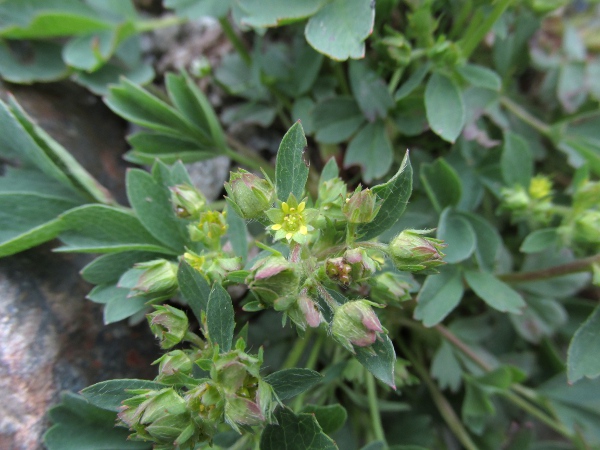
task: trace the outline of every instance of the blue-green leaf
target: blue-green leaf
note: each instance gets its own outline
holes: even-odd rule
[[[396,389],[395,385],[394,372],[396,357],[393,345],[388,335],[382,334],[378,340],[376,340],[374,344],[369,347],[355,347],[356,355],[356,359],[377,378],[391,387]]]
[[[203,275],[189,265],[186,261],[182,260],[178,268],[177,277],[180,290],[200,324],[202,320],[201,316],[203,311],[207,311],[208,304],[211,291],[210,285]]]
[[[533,156],[526,141],[520,136],[511,132],[506,132],[504,136],[504,144],[501,159],[501,169],[503,178],[506,184],[510,186],[515,185],[519,185],[526,189],[529,187],[530,181],[533,174],[534,165]]]
[[[468,284],[479,297],[491,307],[502,312],[508,312],[517,314],[521,313],[522,308],[525,307],[525,303],[520,294],[505,283],[499,280],[493,275],[487,272],[467,271],[465,274],[465,278]]]
[[[462,193],[462,187],[460,179],[456,171],[442,158],[438,158],[433,164],[423,164],[421,167],[420,177],[426,192],[431,202],[439,213],[447,206],[455,206],[459,203]]]
[[[464,290],[461,272],[454,267],[450,266],[440,270],[440,274],[431,275],[427,277],[417,297],[417,306],[414,312],[414,318],[418,320],[422,320],[424,325],[428,327],[434,326],[444,320],[447,315],[456,308],[463,296]]]
[[[361,225],[358,230],[358,234],[362,239],[367,240],[371,239],[380,235],[385,231],[391,228],[400,218],[404,212],[412,191],[413,174],[408,151],[407,151],[397,173],[386,183],[374,186],[372,190],[381,202],[381,206],[377,215],[373,221],[367,224]]]
[[[322,380],[323,376],[319,373],[313,370],[302,368],[292,368],[280,370],[265,377],[265,381],[270,384],[279,398],[283,400],[291,398],[304,392]]]
[[[443,212],[439,220],[437,238],[444,240],[447,246],[444,250],[445,255],[444,260],[449,263],[456,263],[464,260],[470,257],[474,252],[476,245],[476,235],[469,221],[451,209],[447,208]]]
[[[351,141],[347,149],[344,160],[344,166],[347,167],[355,164],[360,166],[363,172],[363,179],[367,182],[383,177],[389,170],[393,161],[393,150],[391,142],[385,130],[385,126],[382,120],[378,120],[364,126]]]
[[[600,376],[600,359],[597,357],[600,351],[600,307],[596,307],[594,311],[586,321],[581,326],[574,335],[569,347],[567,361],[567,371],[569,382],[573,383],[584,377],[593,378]]]
[[[465,108],[461,93],[455,82],[451,79],[439,73],[433,73],[427,83],[425,93],[425,102],[427,117],[431,129],[443,139],[450,142],[454,143],[457,138],[460,134],[465,123]]]
[[[313,414],[301,413],[297,415],[290,409],[283,407],[275,411],[275,416],[276,422],[266,426],[261,436],[260,445],[260,450],[337,450],[338,448],[334,441],[325,434]]]
[[[81,394],[89,403],[102,409],[118,412],[121,406],[122,401],[127,399],[132,396],[126,390],[143,389],[148,389],[159,390],[168,387],[164,384],[152,381],[135,379],[114,379],[97,383],[82,390]]]
[[[209,335],[212,342],[219,345],[220,352],[227,352],[231,349],[234,332],[235,323],[234,318],[234,312],[231,297],[223,287],[219,284],[215,284],[210,294],[207,309],[206,319]]]
[[[301,123],[297,121],[288,131],[283,138],[278,151],[276,162],[276,172],[275,181],[278,198],[282,201],[286,201],[291,193],[299,200],[302,196],[308,176],[309,169],[304,154],[307,143]]]

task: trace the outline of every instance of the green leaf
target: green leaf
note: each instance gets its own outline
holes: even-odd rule
[[[304,406],[301,412],[304,413],[313,414],[317,420],[323,431],[325,433],[330,435],[340,430],[347,420],[347,411],[341,404],[334,404],[332,405],[319,406],[317,405],[308,405]]]
[[[194,162],[207,159],[214,158],[216,154],[213,147],[209,146],[204,146],[195,140],[184,137],[170,136],[155,132],[139,132],[127,137],[128,142],[130,143],[133,149],[125,155],[125,159],[132,162],[152,165],[157,158],[167,164],[172,164],[177,161],[181,161],[185,163]]]
[[[562,304],[553,299],[543,298],[533,295],[528,295],[524,297],[527,306],[520,315],[512,314],[509,317],[515,329],[520,336],[527,341],[534,344],[540,344],[544,338],[551,337],[558,331],[562,331],[563,327],[567,321],[568,315]],[[563,366],[562,359],[559,364]]]
[[[548,399],[548,403],[556,417],[574,434],[578,434],[596,447],[600,441],[600,432],[597,425],[600,419],[600,379],[589,380],[585,378],[574,384],[568,383],[566,374],[562,372],[538,387],[537,392]]]
[[[382,339],[377,339],[374,344],[369,347],[355,347],[356,359],[372,374],[377,378],[394,389],[396,389],[395,385],[394,372],[396,357],[393,345],[390,339],[385,333],[379,336]]]
[[[112,24],[106,20],[95,10],[83,2],[75,0],[47,0],[41,5],[37,0],[5,0],[0,6],[0,17],[10,18],[12,20],[3,20],[0,24],[0,36],[13,39],[33,39],[68,36],[83,34],[98,30],[111,28]]]
[[[394,100],[398,101],[406,97],[412,93],[416,88],[420,86],[430,68],[429,64],[424,64],[414,71],[411,75],[400,87],[396,92],[394,96]]]
[[[270,424],[266,426],[261,436],[260,445],[260,450],[337,450],[338,448],[333,440],[326,435],[322,430],[314,415],[301,413],[297,415],[290,409],[283,407],[275,411],[276,424]]]
[[[373,192],[381,202],[380,210],[373,221],[367,224],[361,225],[358,229],[358,235],[364,240],[368,240],[380,235],[385,231],[393,227],[403,214],[412,192],[413,173],[408,151],[407,151],[397,172],[389,181],[383,184],[377,185],[372,188]]]
[[[291,368],[281,370],[273,373],[265,377],[265,381],[272,386],[274,391],[281,400],[286,400],[302,393],[309,389],[322,380],[323,376],[319,373],[313,370],[302,368]]]
[[[422,320],[424,325],[428,327],[434,326],[444,320],[458,305],[464,294],[464,288],[461,273],[457,268],[450,266],[442,269],[439,274],[429,275],[426,279],[417,297],[417,306],[414,311],[414,318],[418,320]]]
[[[437,211],[440,212],[446,207],[451,206],[455,206],[459,203],[462,193],[462,187],[460,178],[454,169],[442,158],[438,158],[433,164],[422,164],[420,176],[421,180],[429,198]]]
[[[339,176],[339,168],[335,157],[331,157],[322,169],[319,181],[319,185],[323,183]]]
[[[308,20],[305,30],[305,35],[309,44],[318,51],[337,61],[343,61],[349,58],[358,59],[364,57],[365,51],[364,41],[372,32],[374,21],[374,4],[369,0],[333,0],[327,4]]]
[[[105,293],[108,300],[106,301],[103,313],[103,320],[105,325],[117,322],[125,319],[143,310],[147,307],[146,305],[147,299],[141,296],[137,297],[129,297],[130,293],[130,288],[125,288],[117,287],[110,292]],[[110,294],[110,298],[108,298],[108,294]]]
[[[134,57],[118,55],[119,57],[118,61],[110,60],[95,72],[91,73],[81,71],[77,72],[73,75],[73,80],[97,95],[105,96],[109,94],[109,86],[119,83],[123,77],[136,84],[142,85],[150,82],[156,77],[152,66],[139,58],[141,50],[137,49],[138,54]],[[133,36],[119,47],[118,51],[131,42],[139,42],[138,36]],[[121,63],[125,59],[129,64]]]
[[[569,346],[567,361],[567,371],[569,383],[573,383],[584,377],[591,378],[597,378],[600,374],[600,361],[597,357],[600,349],[600,307],[596,307],[594,311],[586,321],[582,324],[573,337]]]
[[[371,122],[375,121],[378,118],[385,119],[387,115],[387,111],[394,106],[394,102],[388,90],[386,85],[376,72],[370,69],[365,61],[351,61],[349,64],[349,79],[353,95],[366,118]]]
[[[534,253],[542,251],[552,247],[558,246],[560,242],[560,237],[556,228],[547,228],[545,229],[535,230],[527,236],[521,245],[520,251],[524,253]]]
[[[235,255],[241,257],[243,264],[247,260],[248,252],[248,240],[246,223],[243,218],[238,215],[234,209],[228,206],[227,209],[227,216],[226,218],[228,226],[228,230],[227,235],[231,243]]]
[[[61,196],[54,196],[50,190],[47,194],[8,192],[0,192],[0,256],[7,256],[35,246],[54,238],[64,229],[64,223],[56,218],[62,213],[77,206],[82,202],[66,199]]]
[[[130,202],[142,224],[154,237],[170,248],[177,252],[182,252],[186,244],[187,235],[183,221],[177,218],[174,212],[167,187],[159,184],[149,173],[139,169],[130,169],[127,173],[126,179],[127,195]]]
[[[502,81],[499,75],[494,71],[486,67],[473,64],[464,64],[466,65],[456,68],[457,72],[468,82],[474,86],[497,91],[501,90]]]
[[[425,93],[425,104],[428,122],[432,130],[443,139],[453,144],[460,134],[465,123],[465,109],[461,93],[455,82],[451,79],[439,73],[433,73],[427,83]]]
[[[235,325],[234,316],[234,312],[231,298],[225,289],[219,284],[215,284],[210,293],[207,308],[206,319],[209,335],[212,342],[219,345],[219,349],[222,353],[227,352],[231,349]]]
[[[68,252],[111,253],[132,250],[147,251],[165,254],[177,254],[173,250],[166,248],[149,233],[132,213],[127,212],[123,209],[100,205],[86,205],[70,210],[61,216],[67,230],[61,234],[60,238],[66,245],[55,251]]]
[[[103,304],[107,304],[111,300],[116,297],[122,297],[128,295],[129,289],[124,290],[114,284],[110,284],[101,284],[94,287],[86,297],[88,299],[96,303]]]
[[[51,409],[48,414],[54,425],[45,433],[43,438],[45,446],[48,450],[105,450],[109,449],[130,450],[151,450],[151,444],[145,442],[129,440],[130,431],[121,427],[115,427],[116,413],[95,407],[87,402],[83,397],[71,393],[67,393],[62,396],[62,402]]]
[[[208,302],[210,297],[211,289],[209,283],[203,275],[189,265],[186,261],[182,260],[179,266],[177,276],[180,291],[195,315],[200,324],[202,321],[202,311],[207,311]]]
[[[98,257],[84,267],[80,273],[83,279],[92,284],[107,284],[117,282],[123,273],[132,267],[135,263],[139,262],[148,261],[157,257],[155,253],[131,251],[129,252],[124,252],[108,254]]]
[[[164,8],[174,9],[177,16],[181,17],[185,17],[191,20],[196,20],[208,16],[216,18],[220,18],[226,16],[231,6],[232,0],[204,0],[200,1],[196,0],[164,0]]]
[[[389,170],[393,161],[393,151],[391,143],[385,129],[384,121],[378,120],[364,126],[351,141],[347,149],[344,159],[344,166],[359,165],[363,173],[363,179],[367,182],[383,177]]]
[[[297,121],[288,131],[283,138],[278,150],[276,162],[276,170],[275,181],[278,198],[282,201],[287,201],[289,195],[293,194],[299,201],[302,197],[309,172],[308,164],[304,158],[304,154],[307,143],[301,123]]]
[[[480,215],[472,213],[461,213],[462,216],[466,218],[475,234],[476,238],[476,243],[475,254],[480,268],[492,272],[496,266],[499,252],[502,244],[502,239],[497,229]]]
[[[115,380],[104,381],[93,385],[86,388],[81,391],[81,395],[91,404],[102,409],[119,412],[122,401],[128,399],[133,395],[127,392],[127,390],[149,389],[154,390],[160,390],[168,386],[164,384],[152,381],[135,379],[113,379]]]
[[[305,0],[301,2],[286,0],[239,0],[239,5],[243,13],[240,19],[242,25],[258,28],[267,27],[275,27],[310,17],[318,11],[324,3],[324,0]]]
[[[429,129],[423,98],[423,94],[420,89],[414,93],[399,101],[393,111],[392,117],[396,126],[401,133],[406,136],[417,136],[423,133]]]
[[[118,115],[140,126],[144,127],[170,135],[179,136],[177,135],[192,136],[197,139],[206,141],[206,136],[202,131],[192,124],[177,110],[134,83],[126,79],[122,79],[120,84],[110,87],[109,94],[103,99],[110,109]]]
[[[449,388],[453,392],[457,392],[460,388],[462,381],[463,370],[455,354],[452,346],[446,340],[442,340],[441,345],[435,353],[432,360],[431,367],[431,374],[438,382],[440,388],[443,389]]]
[[[447,246],[444,250],[445,255],[444,260],[449,263],[456,263],[465,260],[471,256],[475,250],[476,244],[476,236],[474,231],[469,222],[459,214],[455,213],[452,209],[447,208],[443,212],[440,218],[438,226],[437,238],[444,240]]]
[[[68,186],[83,197],[95,202],[106,203],[112,203],[114,202],[108,191],[97,182],[79,163],[68,151],[48,134],[33,121],[13,98],[9,98],[9,107],[14,116],[22,127],[35,142],[37,148],[36,153],[43,152],[62,173],[60,181],[64,176],[68,181]]]
[[[525,303],[520,294],[505,283],[499,280],[492,274],[485,272],[478,272],[469,270],[465,272],[465,279],[469,285],[477,295],[480,298],[490,306],[502,312],[508,312],[516,314],[520,314],[523,307],[525,307]]]
[[[0,41],[0,75],[3,80],[10,82],[28,84],[35,82],[50,82],[59,80],[66,77],[70,71],[63,61],[61,53],[62,49],[62,45],[52,42],[42,42],[38,41],[25,43],[27,50],[27,59],[21,54],[14,51],[4,42]]]
[[[264,128],[269,127],[274,122],[276,115],[276,108],[272,106],[253,102],[249,102],[231,106],[225,109],[221,115],[221,119],[225,125],[231,126],[252,125],[259,125]]]
[[[343,142],[358,130],[360,126],[365,120],[354,98],[348,97],[334,97],[325,100],[317,104],[313,111],[314,121],[316,133],[315,137],[317,141],[328,144],[333,144]]]
[[[533,174],[534,165],[533,156],[526,141],[517,134],[507,131],[504,136],[504,144],[501,159],[501,168],[503,179],[508,186],[519,185],[526,189],[529,187],[530,181]]]

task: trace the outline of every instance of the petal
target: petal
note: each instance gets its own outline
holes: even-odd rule
[[[293,234],[292,232],[288,232],[285,237],[286,237],[287,240],[290,240],[292,238]]]
[[[298,212],[302,212],[305,208],[306,204],[305,202],[301,202],[298,206],[297,210]]]
[[[307,235],[308,231],[307,227],[303,225],[300,228],[299,232],[304,235]]]
[[[290,211],[289,205],[285,202],[282,202],[281,208],[284,213],[288,214]]]
[[[282,225],[280,224],[275,224],[271,226],[271,229],[276,231],[282,228]]]

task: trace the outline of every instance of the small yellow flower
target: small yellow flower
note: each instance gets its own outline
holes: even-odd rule
[[[295,197],[291,194],[286,202],[282,202],[279,208],[270,209],[266,214],[273,224],[267,228],[275,232],[274,240],[279,240],[284,238],[289,241],[293,240],[299,243],[305,243],[307,239],[308,233],[314,228],[308,224],[318,214],[317,210],[311,209],[306,209],[306,201],[298,203]]]
[[[529,187],[529,194],[531,198],[536,199],[541,199],[547,197],[551,195],[552,183],[548,178],[542,175],[538,175],[531,179]]]

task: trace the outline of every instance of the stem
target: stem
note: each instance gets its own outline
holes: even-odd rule
[[[295,367],[300,359],[310,339],[312,333],[312,329],[308,329],[305,334],[304,339],[297,339],[291,351],[282,366],[282,369],[286,369]]]
[[[430,377],[427,371],[422,365],[401,341],[397,341],[398,345],[409,360],[421,378],[425,383],[441,415],[458,440],[462,443],[463,447],[468,450],[478,450],[478,448],[472,440],[470,436],[448,401]]]
[[[593,264],[600,262],[600,254],[596,254],[596,255],[561,265],[529,272],[511,273],[498,276],[499,279],[511,283],[529,282],[563,276],[576,273],[589,271]]]
[[[175,16],[169,16],[161,18],[152,20],[147,20],[136,22],[134,24],[135,31],[139,33],[146,32],[158,29],[165,28],[182,24],[188,21],[187,19]]]
[[[337,80],[338,80],[342,94],[347,95],[352,95],[347,81],[344,73],[342,69],[342,64],[338,63],[332,63],[333,70]]]
[[[500,98],[500,102],[503,106],[520,119],[529,125],[540,133],[546,136],[550,135],[551,127],[535,117],[519,105],[506,97],[504,96]]]
[[[573,439],[573,437],[568,429],[562,424],[558,422],[553,418],[529,403],[518,395],[512,392],[507,391],[500,393],[514,404],[538,419],[553,429],[569,439]],[[484,361],[470,349],[468,345],[466,344],[449,330],[443,326],[438,324],[434,327],[446,339],[479,366],[486,371],[491,371],[492,367]],[[537,395],[527,388],[519,384],[512,384],[511,389],[531,401],[538,401]]]
[[[271,164],[257,153],[240,142],[231,137],[227,136],[227,142],[232,148],[226,147],[222,149],[225,154],[233,160],[248,167],[249,168],[257,170],[263,169],[269,177],[274,177],[275,171]]]
[[[247,49],[233,28],[227,17],[223,17],[218,19],[223,31],[238,53],[245,63],[249,66],[251,65],[251,57]]]
[[[500,393],[500,394],[522,409],[562,435],[570,440],[574,440],[574,437],[568,429],[563,425],[557,422],[553,419],[517,395],[508,391]]]
[[[449,330],[441,324],[439,324],[434,327],[443,337],[456,347],[468,357],[485,371],[490,371],[494,369],[479,357],[472,349]]]
[[[462,53],[465,59],[468,59],[471,54],[500,17],[512,2],[514,0],[498,0],[496,4],[491,12],[480,26],[474,29],[474,30],[471,34],[464,37],[463,38],[460,43],[462,48]]]
[[[387,448],[387,445],[383,428],[381,421],[380,413],[377,402],[378,401],[377,396],[375,383],[373,375],[365,370],[366,374],[366,383],[367,387],[368,401],[372,424],[372,427],[376,437],[376,439],[385,443],[385,448]]]
[[[201,349],[205,347],[205,343],[199,336],[192,332],[188,330],[184,336],[184,341],[188,341],[196,346]]]
[[[324,342],[324,335],[320,333],[317,337],[309,355],[305,367],[309,369],[315,369],[316,365],[321,348]],[[298,412],[304,404],[304,400],[306,393],[305,391],[295,399],[293,409]]]

